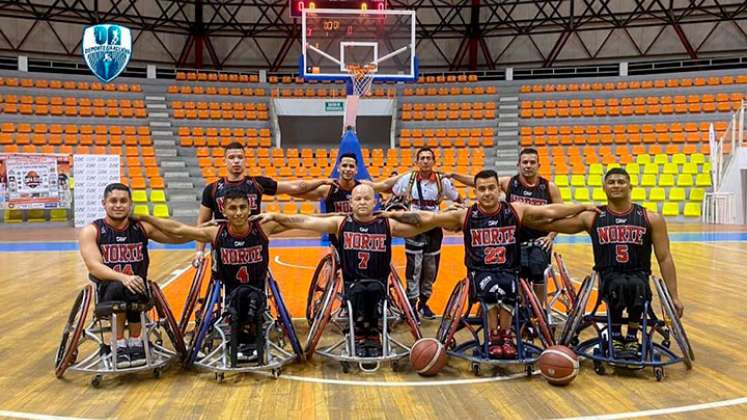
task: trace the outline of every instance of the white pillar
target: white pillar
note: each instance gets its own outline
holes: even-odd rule
[[[628,76],[628,62],[620,62],[619,65],[619,75],[624,77]]]
[[[18,71],[24,72],[28,72],[28,57],[26,56],[18,56]]]
[[[512,81],[513,79],[513,68],[511,67],[507,67],[505,70],[505,79],[508,81]]]
[[[157,73],[156,71],[157,69],[155,65],[152,65],[148,64],[146,70],[148,79],[156,79],[157,77]]]

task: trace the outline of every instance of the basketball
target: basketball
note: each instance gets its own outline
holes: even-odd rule
[[[578,374],[579,366],[578,358],[574,352],[566,346],[556,345],[545,350],[539,357],[538,364],[542,376],[552,385],[565,386],[574,380]]]
[[[413,368],[419,375],[427,377],[434,376],[440,372],[446,364],[447,360],[447,355],[446,350],[442,344],[437,340],[433,338],[422,338],[415,343],[412,348],[410,354],[410,361]]]

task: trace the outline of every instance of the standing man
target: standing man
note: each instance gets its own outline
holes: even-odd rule
[[[224,196],[229,188],[238,188],[246,193],[252,215],[258,214],[261,210],[262,195],[287,194],[298,197],[323,185],[328,185],[332,182],[326,179],[322,180],[306,181],[302,180],[294,181],[276,181],[270,178],[261,176],[253,177],[245,176],[245,157],[243,145],[237,142],[233,142],[224,147],[225,163],[228,175],[206,186],[203,193],[197,222],[198,226],[212,219],[220,220],[225,219],[223,212]],[[198,266],[204,258],[204,251],[205,243],[197,241],[196,254],[193,260],[193,265]]]
[[[583,205],[569,205],[557,204],[542,206],[534,206],[523,203],[509,203],[500,200],[501,191],[497,174],[492,170],[482,170],[474,178],[477,202],[469,207],[436,214],[428,212],[386,212],[386,216],[401,222],[411,224],[419,229],[441,227],[454,231],[462,231],[464,237],[465,255],[465,264],[471,284],[477,295],[488,307],[487,317],[489,332],[489,351],[491,358],[516,358],[516,348],[511,328],[512,315],[516,302],[520,252],[519,232],[523,228],[545,229],[552,220],[577,214],[595,208]]]
[[[552,182],[540,176],[538,171],[540,167],[537,150],[530,148],[526,148],[520,151],[518,166],[520,172],[512,177],[502,177],[498,179],[508,202],[518,202],[533,205],[545,205],[553,203],[563,203],[558,187]],[[524,227],[519,234],[519,240],[521,244],[521,269],[520,276],[531,282],[536,295],[540,298],[540,302],[545,306],[547,294],[544,275],[544,271],[551,263],[552,246],[557,235],[557,231],[548,233]],[[452,174],[449,176],[466,185],[474,187],[473,177],[457,174]]]
[[[405,245],[406,259],[407,296],[414,313],[426,319],[435,319],[435,315],[429,307],[427,303],[432,293],[432,289],[438,273],[443,232],[438,226],[415,237],[406,239]],[[445,198],[452,201],[461,202],[461,198],[449,179],[432,169],[435,163],[435,153],[429,148],[425,147],[418,150],[416,154],[416,164],[418,169],[402,176],[394,186],[393,193],[397,196],[402,197],[405,203],[412,210],[435,212],[439,211],[439,203]]]
[[[122,301],[129,303],[147,303],[149,299],[147,288],[147,276],[149,263],[148,240],[153,239],[162,243],[177,243],[146,222],[140,222],[130,218],[132,207],[131,191],[126,185],[119,183],[112,183],[105,188],[102,202],[105,212],[105,217],[95,221],[81,230],[79,238],[80,253],[89,273],[89,277],[96,285],[99,302]],[[128,311],[117,317],[116,334],[116,363],[118,368],[126,368],[140,366],[146,363],[140,315],[138,311]],[[129,340],[125,338],[125,329],[129,330]]]
[[[684,308],[678,296],[676,272],[670,249],[665,219],[660,215],[632,202],[630,177],[623,168],[613,168],[606,173],[604,180],[604,189],[609,204],[599,207],[600,213],[583,213],[571,218],[551,223],[550,228],[558,232],[572,234],[582,232],[588,232],[592,240],[594,259],[594,270],[599,274],[601,281],[601,294],[609,306],[613,349],[618,358],[636,358],[642,348],[637,338],[645,302],[652,298],[648,280],[651,273],[651,252],[653,248],[660,267],[662,277],[670,293],[678,316],[682,316]],[[623,336],[621,322],[624,309],[628,314],[627,336]]]

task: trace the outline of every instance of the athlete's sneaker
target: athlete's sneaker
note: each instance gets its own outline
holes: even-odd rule
[[[365,346],[366,348],[366,357],[380,357],[382,354],[382,346],[378,333],[377,335],[367,336]]]
[[[117,368],[122,369],[131,367],[130,354],[130,350],[128,346],[119,346],[118,344],[116,351],[117,351],[116,360],[116,364]]]
[[[514,338],[510,330],[502,330],[503,345],[501,347],[503,354],[503,359],[512,359],[516,358],[517,354],[517,350],[513,342]]]
[[[366,337],[362,336],[356,336],[355,339],[355,355],[358,357],[367,357],[367,345]]]
[[[135,367],[144,365],[147,363],[145,351],[144,344],[142,340],[138,340],[135,342],[131,342],[129,347],[129,351],[130,363],[131,367]]]
[[[502,351],[503,340],[502,335],[499,328],[490,332],[489,337],[489,345],[488,350],[490,358],[497,359],[503,358],[503,349]]]
[[[436,319],[436,316],[432,311],[426,303],[420,305],[420,314],[423,318],[428,320],[432,320]]]
[[[632,336],[628,336],[625,340],[625,348],[628,358],[639,358],[641,350],[641,345],[638,341],[637,337]]]
[[[250,362],[256,360],[258,356],[258,352],[256,346],[253,344],[239,344],[237,351],[237,360],[243,362]]]
[[[628,352],[626,347],[626,343],[623,337],[619,336],[613,336],[612,341],[613,358],[620,359],[628,358]]]

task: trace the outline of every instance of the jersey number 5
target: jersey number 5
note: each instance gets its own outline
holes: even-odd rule
[[[359,263],[358,266],[359,269],[364,269],[364,270],[368,268],[368,264],[370,256],[370,253],[366,252],[358,252]]]
[[[506,247],[487,247],[484,251],[485,256],[484,257],[484,264],[504,264],[506,261]]]
[[[617,245],[615,251],[616,249],[616,261],[619,263],[626,263],[629,261],[628,246],[626,245]]]

